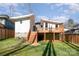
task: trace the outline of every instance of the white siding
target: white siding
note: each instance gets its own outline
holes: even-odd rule
[[[53,26],[51,27],[55,29],[55,24],[50,25]]]
[[[5,19],[0,19],[0,23],[5,25]]]
[[[43,23],[43,28],[45,31],[45,25],[47,24]]]
[[[21,24],[20,21],[15,22],[15,37],[26,37],[26,36],[30,29],[30,20],[23,20]]]
[[[48,23],[48,30],[50,28],[55,29],[55,24],[52,24]]]

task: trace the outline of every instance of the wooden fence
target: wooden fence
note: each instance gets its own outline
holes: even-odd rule
[[[79,34],[65,34],[65,40],[72,43],[79,44]]]
[[[11,38],[14,37],[14,30],[8,29],[4,29],[0,28],[0,40],[3,39]]]

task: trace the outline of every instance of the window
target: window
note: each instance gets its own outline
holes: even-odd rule
[[[42,27],[43,27],[42,23],[41,26]]]
[[[22,24],[22,20],[20,20],[20,24]]]
[[[56,25],[56,29],[58,27],[57,23]]]
[[[47,23],[46,21],[46,26],[45,26],[47,29]]]

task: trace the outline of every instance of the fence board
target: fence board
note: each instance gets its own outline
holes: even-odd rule
[[[14,37],[14,30],[8,29],[0,28],[0,39],[5,39]]]
[[[72,43],[79,44],[79,34],[65,34],[65,40]]]

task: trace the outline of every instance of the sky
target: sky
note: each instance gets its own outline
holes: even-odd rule
[[[65,22],[69,19],[73,19],[75,22],[79,23],[79,4],[77,3],[31,3],[30,6],[31,4],[30,8],[34,14],[36,18],[36,21],[40,21],[41,17],[53,20],[57,20],[57,21],[65,23],[63,22]],[[6,14],[12,17],[13,16],[27,15],[29,11],[29,4],[27,3],[3,3],[5,4],[1,3],[0,4],[0,14]]]

